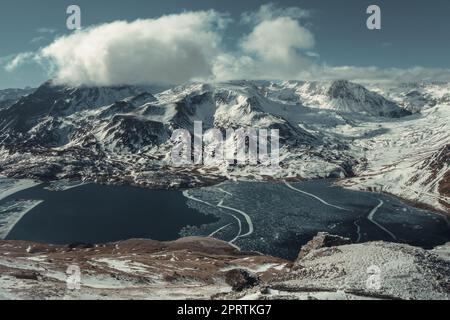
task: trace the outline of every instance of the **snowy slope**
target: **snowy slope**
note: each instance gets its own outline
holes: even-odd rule
[[[400,84],[395,86],[382,84],[373,84],[369,86],[370,89],[382,95],[395,102],[402,107],[414,113],[427,109],[435,107],[437,105],[450,105],[450,83],[438,83],[410,83]]]
[[[330,300],[365,299],[448,300],[450,296],[448,284],[449,263],[444,261],[424,250],[405,245],[380,242],[355,244],[316,250],[299,260],[291,273],[285,277],[281,277],[271,282],[265,291],[265,295],[260,291],[247,292],[246,298],[262,299],[268,296],[272,299],[306,299],[310,298]],[[443,272],[448,275],[441,277],[436,275],[436,271]],[[449,247],[445,246],[448,252]]]
[[[377,242],[314,249],[306,256],[295,263],[254,253],[240,252],[227,243],[211,238],[186,238],[171,242],[160,242],[148,240],[132,240],[100,245],[83,244],[68,246],[58,246],[16,241],[0,241],[0,299],[85,299],[89,300],[122,299],[221,299],[264,300],[279,299],[362,300],[371,299],[448,300],[450,296],[449,286],[450,264],[445,258],[450,252],[449,243],[431,252],[401,244]],[[80,290],[67,290],[67,261],[81,268]]]
[[[25,88],[27,89],[8,89],[0,90],[0,109],[8,107],[12,105],[18,101],[22,97],[32,93],[35,89],[29,88]]]
[[[356,115],[363,115],[381,117],[400,117],[409,115],[411,113],[374,91],[370,91],[361,85],[342,80],[327,83],[319,82],[292,82],[272,83],[267,89],[268,96],[284,102],[290,103],[295,102],[309,107],[335,110],[341,113]]]
[[[366,137],[355,142],[353,148],[357,152],[363,151],[367,162],[356,170],[358,177],[345,181],[343,185],[391,193],[413,201],[427,204],[448,212],[450,200],[450,189],[447,184],[450,170],[450,106],[441,105],[425,111],[411,118],[396,122],[383,122],[363,125],[358,128],[352,128],[349,134],[362,134]],[[381,128],[380,134],[370,135],[370,132],[375,132]]]

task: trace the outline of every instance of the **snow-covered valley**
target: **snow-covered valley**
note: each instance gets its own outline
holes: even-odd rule
[[[189,207],[198,212],[215,216],[216,221],[183,228],[180,241],[133,240],[104,244],[48,245],[22,241],[0,241],[0,299],[136,299],[445,299],[449,298],[448,227],[445,218],[416,206],[448,214],[450,210],[450,113],[449,84],[358,85],[344,81],[327,82],[305,82],[237,81],[224,83],[196,83],[167,89],[128,86],[101,88],[55,86],[49,82],[0,108],[0,174],[9,178],[0,178],[0,237],[9,236],[18,224],[37,219],[42,232],[41,218],[32,215],[53,202],[31,194],[36,190],[41,194],[81,202],[69,192],[91,191],[86,182],[182,190]],[[172,133],[177,129],[193,130],[195,121],[202,121],[205,130],[215,128],[224,131],[228,128],[278,129],[280,133],[280,171],[271,176],[262,174],[260,166],[227,165],[175,167],[171,165]],[[67,261],[82,268],[81,290],[67,290]],[[335,232],[350,239],[320,234],[303,247],[296,262],[292,262],[301,246],[319,231]],[[374,267],[380,271],[380,288],[374,288],[367,284]],[[47,221],[72,221],[63,215],[57,219],[45,210],[49,215]],[[343,189],[324,181],[298,181],[330,178]],[[411,201],[408,205],[382,192]],[[271,257],[276,254],[292,261]],[[98,223],[112,220],[110,215]],[[145,229],[145,223],[133,221]]]

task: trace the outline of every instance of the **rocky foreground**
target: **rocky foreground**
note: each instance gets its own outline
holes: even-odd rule
[[[76,244],[68,246],[56,246],[14,241],[0,241],[0,299],[445,299],[450,299],[450,244],[428,251],[406,245],[380,242],[352,245],[348,239],[321,233],[300,250],[298,261],[292,262],[248,252],[241,252],[227,243],[210,238],[185,238],[172,242],[161,242],[145,240],[132,240],[102,245]],[[76,271],[78,267],[80,272],[79,279]]]

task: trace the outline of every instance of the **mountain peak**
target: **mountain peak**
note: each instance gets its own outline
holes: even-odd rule
[[[327,92],[329,103],[333,108],[341,112],[363,114],[370,116],[393,117],[393,118],[406,116],[411,114],[410,112],[402,108],[392,101],[387,99],[378,93],[369,90],[363,86],[346,80],[340,80],[332,82]]]

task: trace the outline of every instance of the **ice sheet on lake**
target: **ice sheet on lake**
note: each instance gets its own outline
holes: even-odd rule
[[[44,189],[51,191],[65,191],[82,186],[88,184],[84,182],[77,181],[59,180],[61,181],[56,181],[52,182],[47,186]]]
[[[18,200],[14,201],[8,202],[0,206],[0,239],[5,239],[14,227],[22,218],[26,214],[41,203],[44,201],[40,200]]]
[[[18,180],[0,177],[0,201],[16,193],[33,187],[40,184],[41,183],[31,180]]]
[[[42,202],[41,200],[15,200],[13,201],[9,201],[0,205],[0,239],[6,238],[9,233],[23,216]],[[0,178],[0,201],[1,201],[21,191],[31,188],[40,184],[41,183],[31,180],[19,180],[1,177]]]
[[[203,213],[216,215],[220,220],[216,223],[199,227],[190,227],[182,229],[182,236],[206,236],[211,235],[221,240],[231,242],[243,250],[260,252],[290,259],[295,259],[301,246],[311,239],[319,232],[327,232],[351,238],[354,242],[363,242],[380,240],[403,242],[418,246],[430,247],[450,241],[450,231],[445,220],[440,216],[427,211],[411,207],[394,198],[380,194],[354,191],[336,187],[325,181],[315,181],[291,184],[292,189],[282,183],[233,182],[229,181],[217,186],[188,190],[188,203],[190,207]],[[422,229],[416,229],[419,224]]]

